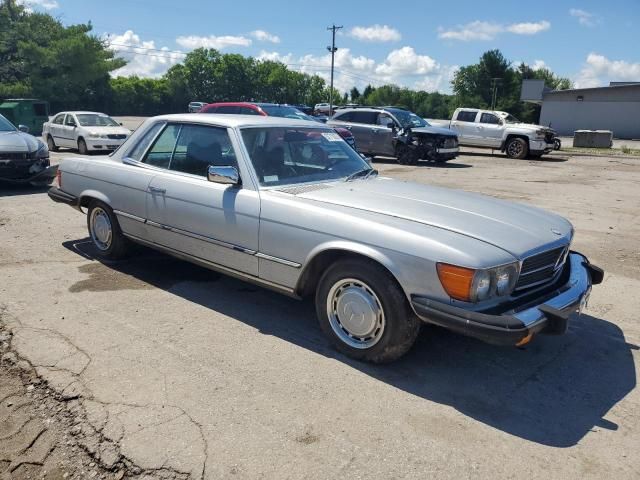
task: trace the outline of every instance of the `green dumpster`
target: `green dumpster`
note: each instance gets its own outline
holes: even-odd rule
[[[9,120],[16,126],[23,125],[29,127],[29,133],[39,137],[42,133],[42,127],[43,123],[48,121],[49,117],[49,104],[45,101],[34,99],[5,99],[0,105],[0,114],[4,115]]]

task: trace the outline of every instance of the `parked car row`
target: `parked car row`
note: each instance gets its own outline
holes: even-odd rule
[[[567,331],[571,313],[582,311],[594,284],[602,283],[604,272],[571,248],[574,229],[566,219],[536,208],[470,193],[379,177],[376,171],[335,132],[331,125],[276,116],[184,114],[150,118],[109,158],[70,157],[61,161],[57,185],[49,191],[50,199],[87,212],[88,231],[98,256],[111,260],[127,254],[131,241],[297,298],[312,297],[321,329],[340,352],[359,360],[388,363],[410,350],[424,321],[494,344],[519,346],[529,343],[537,333],[561,334]],[[456,137],[451,131],[435,131],[403,110],[383,109],[346,110],[387,117],[383,129],[422,133],[406,135],[417,156],[443,148],[439,142]]]

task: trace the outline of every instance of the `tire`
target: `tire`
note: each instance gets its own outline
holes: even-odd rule
[[[47,139],[47,144],[49,151],[56,152],[58,151],[58,148],[55,143],[52,136],[48,134]]]
[[[377,363],[387,363],[402,357],[413,345],[419,332],[421,323],[410,307],[404,294],[394,277],[385,269],[373,261],[353,259],[333,263],[324,273],[319,282],[315,297],[316,311],[322,330],[338,351],[354,359]],[[360,313],[361,321],[353,321],[354,313]],[[350,318],[346,318],[345,311],[350,311]]]
[[[88,155],[89,153],[89,151],[87,147],[86,142],[83,138],[79,138],[78,141],[78,152],[82,155]]]
[[[396,157],[399,164],[404,165],[415,165],[418,160],[417,156],[414,151],[413,151],[408,147],[404,145],[399,145],[396,150]]]
[[[95,200],[90,203],[87,214],[87,226],[90,237],[97,251],[97,255],[101,258],[111,260],[116,260],[122,258],[128,253],[129,242],[124,235],[123,235],[116,217],[111,208],[101,201]]]
[[[554,141],[554,150],[560,150],[562,145],[561,142],[561,140],[557,138],[555,138]]]
[[[527,157],[528,153],[528,145],[526,141],[521,138],[512,138],[507,142],[505,150],[508,157],[516,159],[523,159]]]

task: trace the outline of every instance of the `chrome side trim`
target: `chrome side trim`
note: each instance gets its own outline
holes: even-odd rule
[[[299,263],[276,257],[259,252],[258,251],[255,255],[256,257],[267,260],[282,264],[291,267],[296,268],[300,268],[302,265]]]
[[[192,232],[173,227],[148,220],[146,221],[148,225],[166,230],[192,238],[214,244],[223,247],[251,255],[256,255],[256,251],[243,247],[216,239],[211,237],[205,236]]]
[[[145,223],[145,219],[141,217],[121,211],[117,210],[113,210],[116,215],[124,217],[133,220],[143,223]]]
[[[294,289],[247,274],[209,261],[160,244],[148,241],[136,236],[130,234],[122,233],[133,241],[149,247],[155,249],[162,251],[182,260],[184,260],[235,278],[253,283],[297,299],[302,298],[296,294]]]

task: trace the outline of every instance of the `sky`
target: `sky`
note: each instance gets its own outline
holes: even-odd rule
[[[513,63],[525,62],[535,68],[547,67],[558,75],[570,78],[578,88],[605,85],[612,81],[640,81],[640,0],[578,1],[551,0],[519,1],[490,0],[422,1],[351,0],[312,2],[305,0],[238,0],[234,1],[200,0],[18,0],[30,9],[50,13],[67,25],[91,21],[96,35],[107,39],[110,48],[130,63],[113,74],[159,77],[171,66],[183,60],[187,52],[199,47],[215,48],[224,53],[235,53],[284,62],[292,69],[329,78],[331,33],[327,28],[332,25],[344,26],[336,34],[335,85],[339,90],[390,83],[417,89],[450,93],[450,82],[456,68],[477,62],[484,51],[497,48]]]

